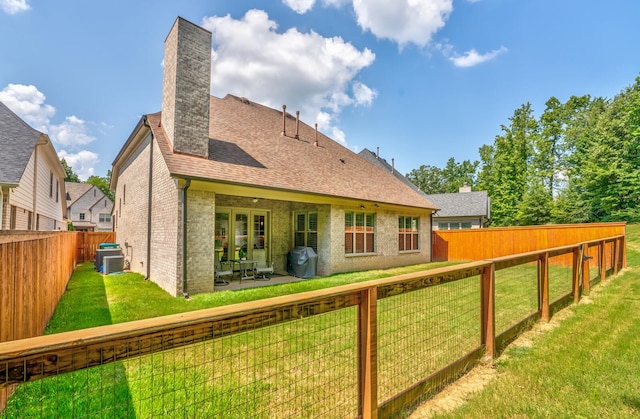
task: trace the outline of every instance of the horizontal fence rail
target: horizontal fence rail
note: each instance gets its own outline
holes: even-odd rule
[[[598,278],[617,272],[624,264],[624,235],[603,239],[332,288],[127,323],[0,343],[0,387],[21,384],[3,412],[4,417],[25,416],[210,417],[391,417],[450,383],[486,356],[492,358],[534,319],[548,320],[554,311],[576,299],[592,285],[591,265],[595,264]]]

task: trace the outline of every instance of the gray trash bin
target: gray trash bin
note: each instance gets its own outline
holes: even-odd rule
[[[296,246],[287,255],[287,270],[290,275],[306,279],[315,277],[317,270],[317,261],[318,257],[315,251],[311,247]]]

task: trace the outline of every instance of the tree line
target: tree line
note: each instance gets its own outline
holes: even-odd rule
[[[589,96],[573,96],[563,103],[553,96],[546,101],[544,110],[538,118],[529,103],[521,105],[501,128],[492,145],[483,145],[479,150],[479,160],[458,162],[451,157],[444,168],[423,165],[407,174],[407,178],[426,193],[454,193],[465,183],[477,190],[486,190],[491,200],[491,217],[493,226],[612,221],[640,222],[640,76],[631,84],[612,99]]]

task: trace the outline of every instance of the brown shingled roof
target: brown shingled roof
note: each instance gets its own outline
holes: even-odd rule
[[[160,113],[148,115],[148,121],[172,175],[203,179],[290,191],[317,194],[422,208],[436,208],[433,204],[390,174],[326,136],[318,132],[318,147],[314,146],[315,129],[300,121],[299,139],[295,139],[296,127],[296,118],[288,114],[286,121],[286,136],[282,136],[282,112],[232,95],[228,95],[222,99],[211,96],[210,102],[209,159],[174,153],[160,124]]]

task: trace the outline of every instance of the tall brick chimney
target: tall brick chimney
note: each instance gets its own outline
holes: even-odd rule
[[[161,123],[175,152],[183,153],[208,158],[211,53],[212,33],[182,18],[178,17],[175,22],[165,41],[163,89]]]

